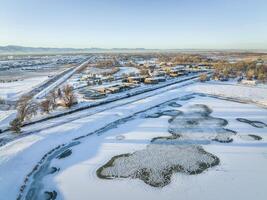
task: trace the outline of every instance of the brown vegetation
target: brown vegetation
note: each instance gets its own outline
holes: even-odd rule
[[[225,78],[246,77],[246,79],[250,80],[257,79],[255,80],[266,81],[267,79],[267,65],[260,63],[259,64],[257,60],[255,61],[242,61],[234,63],[230,63],[226,61],[219,61],[215,64],[214,65],[215,72],[215,76],[225,77]]]
[[[69,108],[73,106],[77,101],[73,91],[73,87],[72,87],[69,85],[65,85],[63,88],[63,99],[65,106]]]
[[[206,73],[202,73],[204,74],[200,74],[199,79],[201,82],[204,82],[208,80],[208,77]]]
[[[15,118],[14,120],[10,122],[10,130],[16,133],[20,133],[21,131],[22,122],[21,121],[19,118]]]
[[[22,124],[26,119],[28,120],[33,116],[37,114],[38,106],[38,104],[33,100],[31,95],[23,95],[18,101],[16,106],[17,110],[17,114],[16,118],[12,121],[10,123],[10,129],[15,132],[18,133],[20,132]]]
[[[26,120],[24,119],[29,119],[33,116],[37,114],[38,106],[38,104],[33,100],[31,95],[23,95],[18,101],[16,106],[17,110],[17,118],[22,122]]]
[[[102,68],[107,68],[115,66],[114,65],[114,61],[110,60],[106,60],[104,61],[98,61],[95,67]]]
[[[45,100],[41,102],[40,103],[39,105],[42,112],[45,113],[49,113],[51,109],[51,101],[48,99]]]

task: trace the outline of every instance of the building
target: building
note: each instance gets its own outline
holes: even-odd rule
[[[166,78],[164,77],[153,77],[149,78],[146,78],[144,81],[144,83],[149,84],[157,84],[157,83],[166,81]]]
[[[256,80],[241,80],[241,83],[247,85],[255,85],[259,82]]]
[[[132,83],[137,83],[144,82],[145,78],[146,77],[137,76],[135,77],[129,77],[127,78],[127,82]]]

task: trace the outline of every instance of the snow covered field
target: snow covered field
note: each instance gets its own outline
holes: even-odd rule
[[[16,115],[16,110],[12,110],[2,111],[0,109],[0,129],[4,128],[9,126],[9,122],[14,119],[15,119]]]
[[[265,188],[267,161],[267,110],[254,104],[246,104],[194,94],[198,92],[247,99],[254,101],[258,96],[245,93],[230,95],[227,90],[223,91],[220,85],[196,83],[185,87],[172,87],[168,90],[163,90],[145,98],[130,97],[128,101],[116,107],[107,108],[88,116],[82,116],[66,124],[44,129],[28,136],[19,138],[5,145],[0,148],[0,195],[10,199],[43,199],[47,198],[66,199],[128,199],[132,200],[141,199],[151,200],[164,199],[172,200],[177,199],[215,199],[250,199],[254,199],[256,194],[258,200],[265,200],[267,193]],[[139,176],[125,175],[122,170],[137,170],[140,175],[144,174],[150,178],[161,174],[163,168],[168,168],[174,165],[184,166],[172,172],[169,182],[159,187],[153,187]],[[219,163],[212,164],[208,157],[203,157],[207,166],[197,173],[188,173],[193,169],[197,170],[199,161],[195,157],[199,158],[203,155],[191,146],[202,149],[209,154],[219,158]],[[109,179],[99,177],[97,171],[113,158],[119,167],[105,175],[110,175]],[[135,155],[134,160],[128,167],[115,160],[122,154]],[[152,174],[140,171],[144,166],[152,170]],[[219,139],[225,139],[224,134],[232,140],[215,140],[219,134]],[[183,153],[174,154],[178,147]],[[213,91],[220,91],[220,93],[210,93]],[[121,173],[120,177],[114,174]],[[256,140],[256,135],[261,140]],[[40,129],[42,124],[37,125]],[[189,151],[183,150],[188,147]]]
[[[204,83],[196,85],[191,85],[193,86],[189,88],[189,90],[197,92],[202,93],[213,95],[217,95],[219,96],[232,98],[239,99],[245,101],[249,101],[260,104],[266,106],[267,106],[267,87],[248,86],[240,84],[234,83],[230,84],[226,82],[227,83],[215,82],[206,82],[208,83]]]
[[[48,80],[48,76],[38,76],[40,77],[29,78],[21,80],[16,81],[14,82],[0,83],[0,97],[6,100],[10,100],[14,101],[18,99],[21,95],[30,91],[39,85],[47,80]]]

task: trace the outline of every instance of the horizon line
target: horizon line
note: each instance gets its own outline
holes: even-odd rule
[[[264,50],[266,51],[267,49],[257,48],[154,48],[136,47],[113,47],[109,48],[101,47],[56,47],[48,46],[50,47],[40,46],[31,46],[17,45],[10,44],[6,45],[0,45],[0,47],[20,47],[24,48],[43,49],[65,49],[82,50],[93,49],[114,50],[118,49],[139,50],[239,50],[243,51],[258,50]]]

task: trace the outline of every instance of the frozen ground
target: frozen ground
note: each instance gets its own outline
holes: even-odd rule
[[[14,82],[0,83],[0,97],[6,100],[16,101],[21,95],[30,91],[45,81],[48,80],[48,76],[37,76],[39,77],[28,78],[21,80],[16,81]]]
[[[9,110],[5,111],[7,110],[1,111],[0,109],[0,129],[9,126],[9,122],[14,119],[15,119],[16,115],[16,110]]]
[[[47,198],[66,199],[128,199],[132,200],[141,199],[153,200],[162,199],[215,199],[248,199],[254,199],[256,194],[258,200],[265,200],[267,193],[265,188],[267,161],[267,126],[267,110],[256,105],[240,103],[201,95],[188,95],[197,91],[198,86],[205,85],[197,83],[195,87],[189,86],[183,88],[175,87],[135,101],[129,101],[117,107],[111,107],[91,115],[82,117],[63,125],[58,125],[18,139],[0,147],[0,194],[8,199],[15,199],[20,194],[19,189],[22,185],[20,199],[43,199]],[[173,162],[178,158],[171,154],[177,149],[187,147],[191,150],[192,145],[201,147],[206,152],[219,158],[219,165],[212,165],[200,174],[189,174],[182,170],[173,171],[169,182],[163,187],[153,187],[137,177],[132,176],[119,178],[112,173],[109,180],[97,177],[97,170],[102,167],[109,161],[119,155],[141,153],[141,159],[134,159],[135,166],[158,167],[155,174],[164,166],[171,167]],[[218,134],[225,134],[224,129],[232,140],[227,143],[214,140]],[[249,135],[261,136],[262,140],[257,140]],[[148,151],[155,157],[146,157]],[[189,163],[193,165],[198,160],[193,159]],[[164,159],[161,153],[168,155],[168,159]],[[130,169],[140,169],[135,167],[131,164]],[[160,148],[150,147],[158,144]],[[254,127],[252,122],[261,127]],[[187,157],[189,152],[185,151]],[[185,159],[184,163],[188,163]]]
[[[208,83],[204,83],[196,85],[192,85],[192,87],[188,88],[189,91],[193,91],[212,95],[216,95],[224,97],[228,97],[242,100],[247,101],[249,101],[260,104],[264,106],[267,106],[267,87],[260,87],[248,86],[240,84],[232,83],[210,82],[206,82]]]

